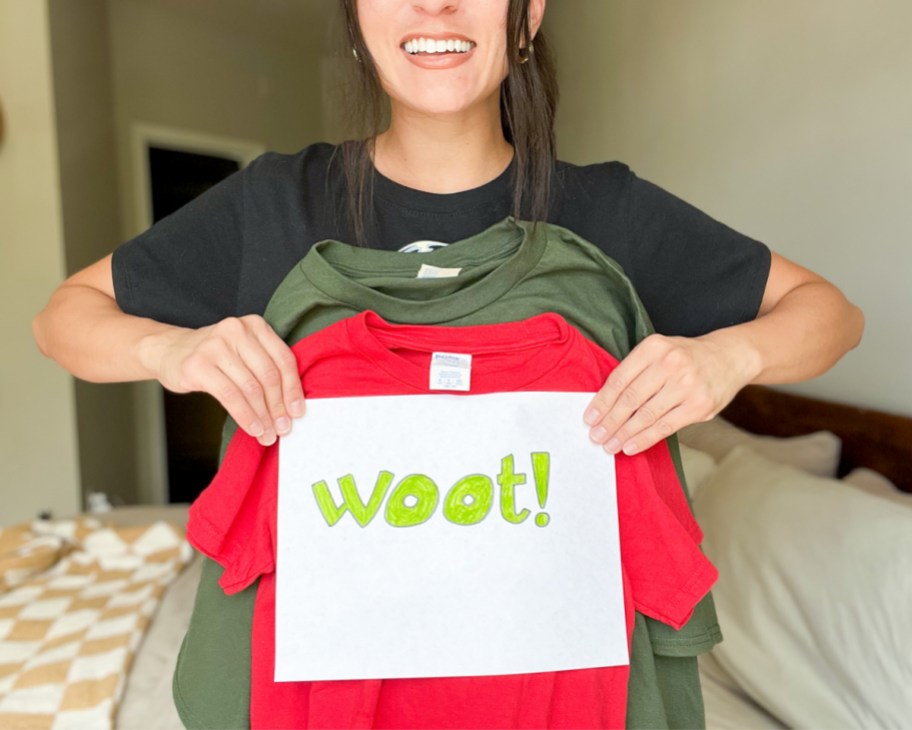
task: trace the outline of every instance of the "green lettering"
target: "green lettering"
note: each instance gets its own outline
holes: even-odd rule
[[[387,471],[381,471],[378,475],[371,497],[366,505],[361,501],[353,476],[349,474],[337,479],[342,495],[342,505],[336,505],[324,480],[314,483],[312,487],[318,506],[328,526],[332,527],[339,521],[345,512],[349,511],[360,526],[365,527],[375,516],[392,482],[394,475]]]
[[[526,475],[514,473],[513,454],[503,457],[501,470],[497,480],[501,487],[501,512],[504,519],[513,524],[520,524],[529,516],[530,511],[524,508],[520,513],[516,513],[515,486],[526,484]]]
[[[390,525],[396,527],[408,527],[418,525],[428,520],[435,510],[439,497],[437,485],[428,477],[422,474],[413,474],[404,478],[398,483],[386,504],[385,518]],[[413,503],[406,503],[411,496]]]
[[[544,509],[547,503],[549,488],[550,454],[547,452],[533,452],[531,456],[533,467],[533,476],[539,505]],[[546,512],[540,512],[534,518],[536,526],[544,527],[550,522],[550,515]]]
[[[485,518],[491,509],[493,498],[493,485],[491,479],[484,475],[476,474],[464,477],[455,483],[446,496],[444,503],[443,512],[446,519],[454,524],[465,525],[477,524]]]

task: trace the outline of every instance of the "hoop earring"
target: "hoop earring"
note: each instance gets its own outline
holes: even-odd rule
[[[518,53],[517,64],[521,65],[525,64],[529,61],[531,57],[534,52],[534,45],[530,42],[527,48],[519,48]]]

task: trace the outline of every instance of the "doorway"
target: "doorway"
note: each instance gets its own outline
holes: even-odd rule
[[[192,502],[209,483],[217,471],[222,427],[227,416],[223,408],[210,396],[200,393],[174,394],[154,382],[140,398],[139,409],[141,444],[140,449],[147,457],[142,461],[155,463],[147,490],[155,502],[183,503]],[[238,171],[263,151],[260,145],[176,130],[140,126],[135,148],[140,176],[140,218],[145,228],[172,213],[225,178]]]
[[[168,502],[173,503],[192,502],[209,483],[217,472],[221,427],[227,414],[216,400],[205,394],[198,393],[178,394],[162,389],[164,401],[168,489]],[[214,154],[205,154],[150,145],[148,151],[153,224],[171,214],[222,180],[241,168],[237,160]]]

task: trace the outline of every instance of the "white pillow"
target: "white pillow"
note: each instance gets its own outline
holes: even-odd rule
[[[705,532],[704,548],[721,573],[713,592],[725,639],[714,651],[715,658],[759,704],[790,727],[907,727],[912,713],[912,513],[837,480],[822,479],[771,461],[741,446],[720,463],[700,489],[694,502],[696,515]]]
[[[888,479],[876,471],[862,467],[855,469],[843,478],[844,482],[864,491],[899,504],[912,508],[912,493],[907,493],[900,490]]]
[[[679,442],[679,446],[684,473],[691,498],[695,495],[700,486],[716,467],[716,462],[709,454],[687,446]]]
[[[819,476],[836,477],[842,441],[834,434],[825,430],[805,435],[785,438],[755,435],[737,427],[719,416],[707,422],[690,425],[679,432],[679,440],[686,445],[707,453],[719,462],[737,446],[750,446],[758,453],[776,462],[787,464]]]

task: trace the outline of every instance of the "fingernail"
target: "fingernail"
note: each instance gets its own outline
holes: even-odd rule
[[[603,426],[599,425],[590,430],[590,438],[594,441],[598,442],[602,442],[608,434],[607,430]]]
[[[257,438],[261,436],[264,432],[264,427],[258,420],[250,424],[248,431],[253,437]]]
[[[290,431],[291,427],[291,422],[288,418],[283,416],[279,418],[275,421],[275,429],[279,434],[284,435]]]
[[[620,441],[616,438],[611,438],[604,446],[604,450],[613,455],[618,453],[621,449],[621,445]]]
[[[289,409],[292,417],[297,418],[304,416],[305,406],[304,401],[300,400],[296,400],[291,403]]]
[[[592,408],[587,411],[584,417],[585,422],[589,425],[593,425],[599,421],[601,417],[599,412],[596,408]]]
[[[635,455],[638,451],[638,447],[636,443],[632,442],[627,442],[629,443],[625,444],[623,450],[626,455]]]
[[[266,446],[270,446],[275,442],[277,438],[276,433],[271,429],[267,429],[260,438],[261,443]]]

